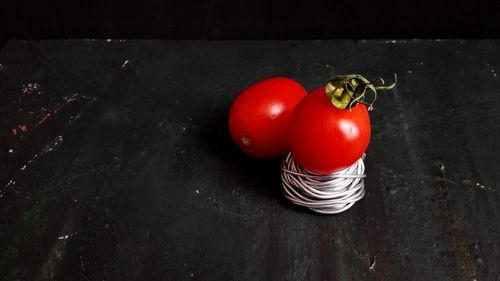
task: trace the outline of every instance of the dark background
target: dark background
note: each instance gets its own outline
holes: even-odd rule
[[[246,41],[12,40],[0,52],[0,158],[0,280],[99,280],[118,281],[139,280],[268,281],[381,280],[500,281],[500,195],[499,178],[500,94],[500,40],[426,40]],[[281,74],[299,80],[307,90],[316,88],[333,74],[353,71],[370,77],[400,75],[395,90],[381,94],[370,115],[372,131],[366,162],[366,196],[349,210],[336,216],[318,216],[289,203],[282,194],[278,161],[257,161],[245,156],[232,142],[227,127],[227,112],[232,101],[248,84]]]
[[[500,6],[498,1],[492,0],[470,1],[400,1],[396,0],[384,1],[380,0],[342,1],[335,0],[325,1],[244,1],[240,0],[230,1],[215,0],[201,1],[150,0],[134,1],[113,0],[103,1],[22,1],[3,1],[0,7],[0,47],[9,39],[100,38],[173,39],[298,39],[381,38],[496,38],[500,35],[499,22]]]
[[[500,242],[499,136],[500,40],[443,40],[235,41],[11,40],[0,52],[0,249],[0,280],[451,280],[500,280]],[[271,3],[206,1],[110,2],[106,3],[49,1],[34,4],[10,0],[0,4],[0,39],[103,38],[208,39],[465,38],[497,38],[499,5],[491,1],[474,1],[470,4],[446,2],[327,2],[284,1]],[[380,97],[371,116],[373,133],[366,160],[366,197],[345,213],[335,216],[317,216],[289,203],[282,195],[278,160],[263,163],[246,157],[230,140],[226,121],[229,106],[239,92],[254,82],[277,75],[295,78],[311,91],[334,74],[356,72],[370,77],[399,75],[398,87]]]

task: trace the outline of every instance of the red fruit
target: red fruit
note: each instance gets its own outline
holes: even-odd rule
[[[229,114],[229,127],[232,138],[245,153],[255,158],[273,158],[289,151],[288,134],[292,113],[296,105],[307,93],[305,89],[296,81],[288,78],[271,78],[254,84],[242,92],[232,104]]]
[[[364,104],[356,104],[351,110],[345,109],[340,109],[334,106],[328,97],[325,92],[325,87],[320,87],[304,97],[296,107],[291,122],[293,125],[290,131],[290,145],[293,158],[304,168],[314,173],[322,175],[330,174],[334,172],[350,166],[360,158],[367,148],[370,138],[370,120],[367,108]]]

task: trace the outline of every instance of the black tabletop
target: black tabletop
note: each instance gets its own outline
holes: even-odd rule
[[[238,41],[168,41],[60,40],[56,41],[9,41],[0,53],[0,280],[500,280],[500,145],[500,41]],[[346,212],[326,217],[292,205],[283,197],[278,159],[264,161],[248,159],[233,143],[228,134],[227,113],[232,100],[251,83],[274,76],[294,77],[310,91],[324,83],[332,74],[360,73],[370,78],[391,76],[396,72],[400,76],[396,90],[381,93],[371,114],[372,136],[366,159],[366,196]]]

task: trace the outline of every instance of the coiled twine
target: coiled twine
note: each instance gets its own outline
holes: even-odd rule
[[[281,166],[281,172],[282,184],[286,198],[295,204],[308,208],[315,212],[323,214],[336,214],[345,211],[351,207],[364,196],[365,192],[364,186],[365,168],[364,162],[365,154],[352,165],[344,169],[326,176],[312,173],[306,170],[296,163],[289,152],[283,160]]]

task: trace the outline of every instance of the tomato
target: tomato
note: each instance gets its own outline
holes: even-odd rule
[[[231,106],[229,114],[229,125],[230,133],[233,139],[244,152],[255,158],[273,158],[289,151],[288,134],[291,116],[296,105],[307,93],[305,89],[296,81],[288,78],[284,78],[278,77],[265,80],[252,85],[241,93],[236,99]]]
[[[291,121],[293,125],[290,130],[290,140],[291,152],[294,160],[307,170],[320,175],[326,175],[350,166],[360,158],[367,148],[370,138],[370,119],[366,105],[359,103],[350,109],[340,109],[334,106],[325,93],[325,87],[320,87],[304,97],[296,107]]]

